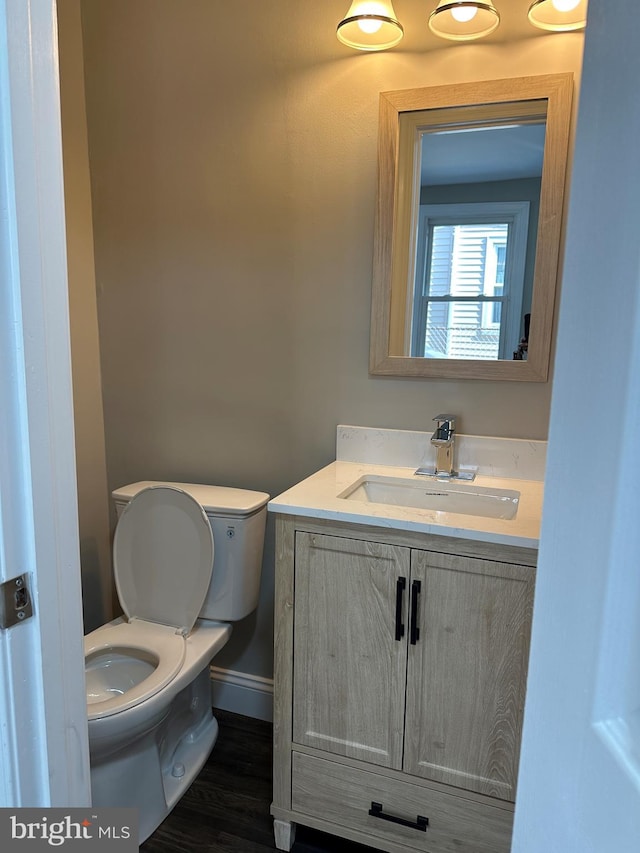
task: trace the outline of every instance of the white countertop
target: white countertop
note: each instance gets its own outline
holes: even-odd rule
[[[538,548],[546,461],[546,441],[456,434],[454,460],[457,471],[472,468],[478,472],[472,484],[466,483],[463,488],[469,485],[519,491],[520,495],[516,517],[510,520],[378,503],[337,497],[363,476],[399,477],[416,481],[425,486],[440,482],[435,479],[414,475],[419,466],[434,467],[436,449],[431,445],[429,432],[345,425],[338,425],[336,432],[336,461],[271,500],[268,506],[271,512],[405,530],[527,548]]]
[[[410,468],[359,462],[336,461],[295,485],[269,502],[268,507],[271,512],[392,528],[529,548],[538,548],[543,495],[543,482],[539,480],[487,476],[479,472],[472,485],[515,490],[521,492],[516,517],[510,520],[473,516],[340,498],[338,496],[363,475],[410,478],[425,483],[425,478],[414,474],[415,466]]]

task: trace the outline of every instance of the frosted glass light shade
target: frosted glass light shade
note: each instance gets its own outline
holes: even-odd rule
[[[388,49],[399,43],[403,36],[404,31],[395,14],[392,3],[385,0],[353,0],[346,16],[339,24],[337,30],[337,38],[347,46],[364,51],[376,51]]]
[[[428,23],[430,29],[436,36],[456,41],[467,41],[487,36],[498,27],[500,20],[498,11],[490,0],[440,0],[435,10],[431,13]]]
[[[535,0],[530,7],[528,13],[529,21],[535,26],[544,30],[557,32],[579,30],[586,26],[588,0],[578,0],[574,2],[570,0]]]

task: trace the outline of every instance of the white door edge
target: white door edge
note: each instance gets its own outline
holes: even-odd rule
[[[57,47],[56,9],[54,0],[0,0],[0,257],[2,285],[0,295],[0,582],[27,572],[34,605],[34,617],[0,633],[0,806],[84,806],[90,804],[89,761],[83,657],[83,641],[68,310]]]

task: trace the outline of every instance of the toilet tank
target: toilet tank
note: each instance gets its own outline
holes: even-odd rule
[[[222,621],[238,621],[256,609],[258,603],[267,509],[268,493],[227,487],[160,481],[141,481],[112,491],[118,518],[129,501],[140,491],[151,486],[167,486],[181,489],[193,497],[204,509],[211,525],[214,539],[214,561],[212,579],[200,614],[201,618]]]

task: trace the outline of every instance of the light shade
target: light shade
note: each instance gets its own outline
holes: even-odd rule
[[[587,12],[587,0],[535,0],[530,7],[528,13],[529,21],[538,28],[550,31],[569,31],[582,29],[586,26]]]
[[[385,0],[353,0],[346,16],[339,24],[337,28],[337,37],[343,43],[355,49],[366,51],[376,51],[388,49],[399,43],[403,36],[404,31],[395,14],[392,3]]]
[[[494,31],[499,25],[500,17],[491,0],[477,0],[440,0],[435,10],[431,13],[428,23],[430,30],[439,37],[457,41],[467,41],[483,37]]]

